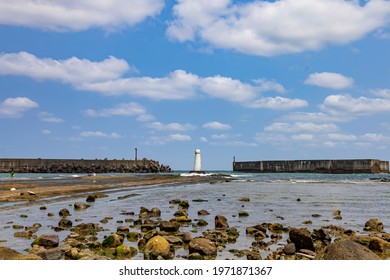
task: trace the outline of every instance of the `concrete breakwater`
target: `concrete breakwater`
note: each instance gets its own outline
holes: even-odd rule
[[[146,173],[171,172],[171,167],[161,164],[157,161],[144,158],[140,160],[120,160],[96,159],[92,160],[88,159],[40,159],[4,158],[0,160],[0,173],[7,173],[11,172],[22,173]]]
[[[370,174],[383,173],[389,173],[389,162],[375,159],[356,159],[352,160],[289,160],[267,161],[259,161],[233,162],[233,171],[238,172],[269,173],[322,173],[339,174],[366,173]]]

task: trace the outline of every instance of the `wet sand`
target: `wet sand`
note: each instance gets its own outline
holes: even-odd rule
[[[0,203],[25,201],[29,202],[45,198],[60,197],[71,197],[94,192],[109,191],[115,189],[125,189],[137,186],[168,184],[194,183],[209,182],[220,180],[221,176],[183,176],[172,174],[154,174],[152,175],[129,175],[107,176],[102,175],[96,176],[89,176],[72,178],[56,179],[13,180],[7,180],[0,182]]]

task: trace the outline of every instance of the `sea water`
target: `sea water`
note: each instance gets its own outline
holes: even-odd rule
[[[126,225],[131,226],[131,222],[125,223],[126,219],[137,219],[141,207],[151,208],[156,207],[161,210],[161,221],[173,218],[178,206],[168,203],[174,199],[189,200],[188,216],[193,220],[192,224],[181,226],[180,230],[190,232],[193,237],[202,236],[202,232],[214,229],[214,219],[216,215],[226,216],[230,227],[236,227],[240,234],[236,243],[228,244],[225,250],[218,253],[217,259],[238,259],[233,254],[229,253],[229,249],[249,249],[254,239],[244,233],[247,227],[265,223],[281,223],[284,227],[307,228],[311,230],[325,226],[333,225],[353,230],[360,234],[367,234],[363,229],[366,221],[371,218],[378,218],[383,222],[386,232],[390,232],[390,183],[371,179],[376,178],[390,178],[390,174],[342,174],[338,175],[328,174],[255,174],[224,172],[211,172],[201,176],[209,176],[215,173],[231,175],[218,183],[174,184],[132,187],[126,190],[120,189],[108,193],[108,197],[98,198],[87,210],[77,211],[73,210],[73,202],[85,202],[85,198],[66,200],[57,200],[49,199],[35,202],[29,205],[23,204],[0,204],[0,245],[12,248],[21,252],[31,247],[32,239],[14,237],[15,230],[12,225],[32,226],[36,221],[43,225],[36,234],[53,233],[58,234],[62,242],[71,231],[54,232],[52,227],[58,226],[60,218],[58,212],[63,208],[70,209],[72,216],[67,218],[73,221],[73,226],[82,223],[99,223],[105,230],[98,233],[98,241],[102,241],[104,236],[116,231],[117,227]],[[187,255],[187,251],[182,248],[176,248],[176,258]],[[197,219],[204,219],[209,225],[202,227],[195,226]],[[278,244],[273,245],[273,249],[286,243],[287,236],[284,235]],[[211,214],[206,216],[198,216],[198,210],[206,210]],[[334,219],[333,213],[337,210],[341,210],[341,219]],[[99,222],[106,217],[113,217],[105,224]],[[246,217],[238,216],[243,210],[250,215]],[[266,257],[269,252],[261,250],[262,258]],[[127,245],[137,247],[136,243],[126,241]],[[33,180],[36,175],[24,174],[25,178],[31,177]],[[183,176],[190,176],[187,172],[177,172]],[[134,259],[143,259],[140,252]],[[43,205],[47,206],[47,210],[38,210]],[[122,215],[134,211],[134,216]],[[55,213],[51,218],[47,216],[48,212]],[[28,218],[21,218],[21,214],[26,214]],[[249,198],[249,201],[241,201],[242,198]],[[138,231],[138,228],[130,228],[131,231]],[[48,176],[53,178],[59,174]]]

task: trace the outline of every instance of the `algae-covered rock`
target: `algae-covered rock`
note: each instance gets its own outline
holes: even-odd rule
[[[31,246],[38,245],[47,248],[45,249],[58,247],[59,243],[59,236],[54,234],[43,234],[32,242]]]
[[[116,234],[112,234],[103,240],[102,245],[103,247],[114,248],[119,246],[122,245],[123,239],[124,238],[120,235]]]
[[[373,231],[382,232],[384,228],[384,226],[382,222],[378,219],[374,218],[370,219],[365,223],[365,225],[364,230],[369,231]]]
[[[116,254],[117,259],[130,259],[135,256],[138,252],[138,251],[136,248],[123,244],[115,248],[115,256]]]
[[[126,236],[128,241],[133,242],[137,242],[140,238],[141,240],[142,235],[140,233],[136,232],[128,232]]]

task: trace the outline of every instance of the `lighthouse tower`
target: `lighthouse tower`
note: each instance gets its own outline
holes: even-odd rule
[[[201,170],[201,158],[200,149],[196,149],[195,152],[194,164],[194,168],[193,171],[198,172],[202,171]]]
[[[200,149],[196,149],[195,151],[194,166],[193,172],[196,173],[205,173],[202,171],[201,164],[201,158]]]

